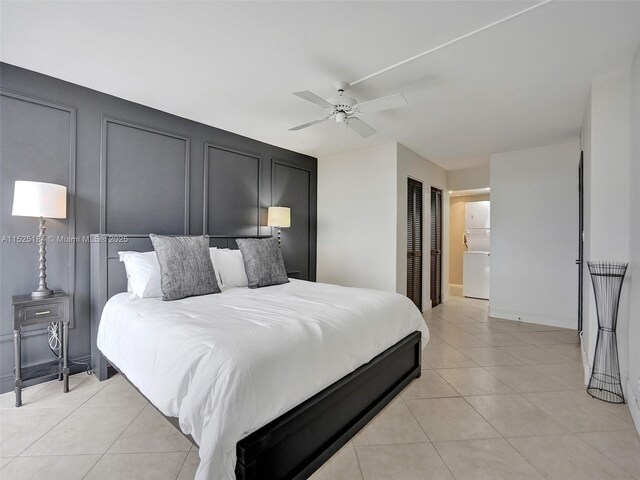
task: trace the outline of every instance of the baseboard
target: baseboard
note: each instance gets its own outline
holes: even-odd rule
[[[432,303],[431,298],[423,303],[423,309],[422,311],[424,312],[431,309],[432,307]]]
[[[463,285],[455,284],[449,284],[449,295],[462,297],[463,295]]]
[[[83,365],[78,365],[76,364],[91,363],[91,356],[90,354],[77,357],[69,358],[70,366],[69,364],[70,375],[86,372],[86,367]],[[10,372],[0,376],[0,394],[13,391],[14,387],[14,374]],[[58,377],[55,375],[48,375],[40,378],[31,380],[28,382],[30,386],[53,380]],[[23,369],[27,369],[31,366],[24,366]]]
[[[568,328],[575,329],[577,326],[577,320],[572,318],[560,317],[538,314],[534,313],[497,309],[490,306],[489,311],[489,316],[494,318],[519,321],[526,323],[535,323],[543,325],[564,328]]]

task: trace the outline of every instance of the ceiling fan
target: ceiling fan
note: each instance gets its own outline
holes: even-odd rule
[[[326,116],[297,126],[289,129],[291,131],[295,131],[303,129],[334,118],[337,123],[343,123],[360,135],[364,138],[366,138],[376,133],[376,130],[360,119],[358,115],[386,110],[405,106],[408,103],[402,94],[396,94],[375,99],[359,103],[355,98],[345,94],[345,90],[350,86],[348,82],[339,81],[334,84],[338,94],[325,100],[317,95],[309,91],[304,91],[294,92],[293,94],[301,98],[324,108]]]

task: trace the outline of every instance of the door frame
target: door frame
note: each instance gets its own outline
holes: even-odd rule
[[[431,245],[433,241],[431,234],[431,223],[434,219],[431,219],[429,228],[430,234],[430,267],[429,276],[430,294],[429,296],[432,308],[442,303],[444,299],[443,288],[443,268],[444,230],[443,208],[444,196],[443,190],[434,186],[430,186],[430,196],[429,211],[431,216],[433,208],[433,194],[439,195],[439,204],[435,206],[437,210],[436,215],[438,224],[435,231],[439,231],[439,249],[431,249]],[[437,267],[436,274],[437,291],[433,292],[431,288],[431,281],[434,267]],[[433,263],[434,255],[437,263]],[[436,248],[438,243],[436,239]]]
[[[584,152],[581,150],[578,168],[578,179],[579,186],[578,190],[579,202],[579,219],[578,258],[576,262],[578,265],[578,331],[583,332],[583,321],[584,281]]]

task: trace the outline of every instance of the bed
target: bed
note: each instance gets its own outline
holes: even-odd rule
[[[121,372],[159,411],[198,445],[201,460],[196,479],[300,479],[308,477],[420,373],[421,344],[428,340],[428,331],[416,307],[406,298],[396,294],[295,280],[287,284],[259,289],[235,288],[217,294],[166,302],[156,299],[130,300],[126,292],[126,277],[115,253],[123,246],[109,239],[128,239],[127,249],[142,251],[152,250],[146,236],[96,236],[92,246],[92,363],[99,380],[107,378],[110,366]],[[234,247],[232,236],[211,239],[215,246]]]

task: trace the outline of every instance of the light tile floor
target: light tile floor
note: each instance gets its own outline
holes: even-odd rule
[[[579,480],[640,479],[640,443],[627,406],[607,404],[591,398],[585,393],[577,333],[551,327],[488,318],[486,302],[455,297],[423,315],[433,335],[423,355],[422,377],[413,382],[313,476],[313,480],[421,480],[537,479]],[[0,479],[99,480],[131,479],[170,480],[192,480],[199,461],[197,451],[142,397],[119,376],[101,383],[91,376],[76,375],[71,378],[71,392],[63,396],[60,382],[52,382],[25,389],[23,408],[15,409],[13,393],[0,396]]]

